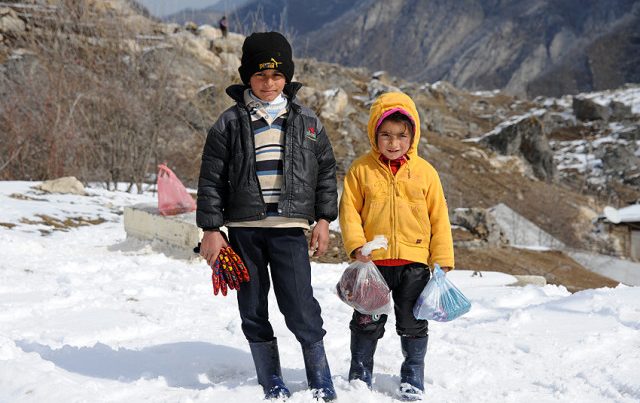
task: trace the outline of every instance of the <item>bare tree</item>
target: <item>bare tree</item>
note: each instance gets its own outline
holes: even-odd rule
[[[39,180],[71,174],[85,181],[103,181],[109,189],[119,182],[125,182],[141,191],[143,182],[155,171],[155,162],[158,158],[160,139],[164,132],[178,121],[175,115],[181,108],[172,88],[171,57],[152,58],[135,43],[135,32],[113,19],[108,19],[94,12],[86,0],[63,0],[39,15],[35,9],[31,16],[31,34],[16,39],[16,46],[27,50],[21,58],[14,60],[0,77],[0,131],[3,137],[0,147],[0,178],[7,179],[17,178]]]

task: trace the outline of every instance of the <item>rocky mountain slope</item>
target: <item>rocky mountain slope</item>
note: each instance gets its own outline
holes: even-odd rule
[[[544,273],[548,280],[578,288],[612,284],[598,275],[576,274],[582,268],[561,252],[541,252],[520,250],[489,231],[487,223],[459,220],[458,209],[476,208],[483,212],[501,202],[571,248],[617,254],[622,253],[615,238],[600,232],[593,221],[607,204],[620,206],[640,200],[640,87],[629,86],[615,91],[550,98],[525,99],[498,92],[466,92],[445,81],[430,83],[407,81],[383,72],[372,73],[364,68],[350,68],[313,59],[296,58],[296,80],[305,84],[298,97],[317,112],[327,129],[337,157],[339,182],[353,159],[370,149],[365,132],[369,105],[383,91],[402,90],[415,99],[423,123],[420,153],[438,169],[445,188],[453,224],[459,266],[468,269],[490,269],[521,274]],[[116,157],[121,169],[145,149],[121,147],[123,140],[140,135],[149,136],[148,125],[156,124],[157,138],[141,137],[153,152],[147,164],[138,168],[146,179],[153,178],[154,161],[166,161],[189,187],[196,185],[202,147],[207,130],[221,111],[233,104],[223,91],[228,84],[238,81],[237,72],[243,36],[232,33],[224,40],[217,29],[207,26],[187,27],[150,20],[122,1],[85,1],[82,25],[58,25],[55,32],[44,22],[69,12],[62,3],[50,8],[0,7],[0,93],[6,102],[0,104],[0,175],[5,179],[28,179],[36,177],[33,169],[46,154],[60,171],[41,171],[37,177],[45,180],[47,175],[74,175],[85,181],[102,181],[117,172],[111,162]],[[75,58],[77,66],[69,75],[45,45],[61,31],[74,32],[63,55],[72,55],[75,48],[84,58]],[[122,56],[109,58],[126,62],[116,64],[118,75],[103,75],[107,65],[103,52],[108,49]],[[36,114],[19,115],[20,111],[50,111],[41,99],[56,100],[57,110],[48,121]],[[96,35],[115,31],[87,29],[104,23],[124,29],[110,40]],[[334,233],[332,253],[326,259],[345,260],[338,233]],[[26,78],[40,84],[38,72],[46,72],[58,85],[29,86]],[[112,157],[86,161],[90,147],[100,147]],[[92,94],[99,77],[108,78],[110,86]],[[51,132],[66,136],[71,128],[75,138],[51,139]],[[114,104],[93,102],[112,99],[106,91],[115,91]],[[100,129],[97,140],[90,137],[94,126]],[[34,155],[33,151],[44,143],[48,147]],[[138,91],[140,81],[148,91]],[[118,137],[123,129],[128,137]]]
[[[446,80],[461,88],[472,90],[500,88],[512,94],[546,95],[559,96],[564,94],[615,88],[629,82],[640,82],[640,41],[640,3],[634,0],[594,1],[564,0],[560,1],[528,0],[469,0],[453,2],[404,0],[382,1],[367,0],[351,1],[326,1],[262,0],[250,3],[236,11],[236,20],[248,22],[247,15],[260,15],[267,26],[286,30],[294,36],[299,54],[351,66],[364,66],[373,70],[386,70],[396,75],[420,82]]]

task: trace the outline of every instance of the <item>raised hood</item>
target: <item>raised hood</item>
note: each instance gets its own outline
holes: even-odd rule
[[[409,96],[403,93],[397,92],[384,93],[376,99],[372,105],[370,111],[370,117],[368,125],[368,134],[373,152],[377,159],[380,155],[375,138],[375,131],[381,118],[386,114],[393,113],[394,110],[398,110],[406,114],[411,117],[414,123],[415,131],[414,137],[411,145],[407,153],[409,157],[417,155],[417,148],[420,138],[420,122],[418,113],[415,104]]]

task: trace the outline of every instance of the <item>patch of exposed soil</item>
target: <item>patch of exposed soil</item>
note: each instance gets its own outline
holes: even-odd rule
[[[538,251],[505,247],[500,248],[494,247],[487,247],[483,248],[455,248],[456,269],[480,271],[494,271],[517,275],[537,275],[545,277],[548,283],[566,286],[569,291],[574,292],[590,288],[611,287],[617,286],[618,282],[599,275],[588,270],[560,251]]]

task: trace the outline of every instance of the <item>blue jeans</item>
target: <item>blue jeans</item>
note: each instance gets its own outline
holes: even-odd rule
[[[321,309],[313,294],[311,283],[311,269],[309,259],[307,241],[302,228],[236,228],[230,227],[228,232],[230,244],[243,260],[251,277],[249,283],[242,283],[237,295],[243,333],[250,343],[274,341],[274,333],[268,317],[268,295],[272,280],[275,295],[280,311],[283,315],[287,326],[303,346],[309,346],[323,339],[326,332],[322,327]]]

